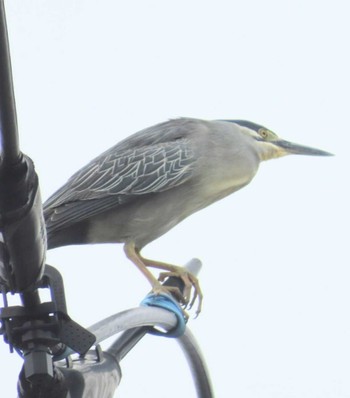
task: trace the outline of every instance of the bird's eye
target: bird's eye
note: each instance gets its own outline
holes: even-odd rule
[[[264,139],[267,139],[269,135],[268,131],[265,129],[260,129],[259,132],[260,136]]]

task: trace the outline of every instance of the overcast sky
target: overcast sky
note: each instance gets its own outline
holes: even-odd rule
[[[172,1],[6,0],[21,147],[34,161],[40,178],[42,195],[44,200],[66,181],[70,175],[92,158],[125,137],[143,128],[174,117],[187,116],[208,119],[247,119],[264,125],[286,139],[336,153],[334,158],[289,157],[262,164],[257,176],[248,187],[189,218],[164,236],[146,247],[143,253],[149,257],[181,265],[193,257],[199,257],[204,265],[199,278],[205,295],[202,315],[188,322],[206,358],[217,397],[264,398],[344,398],[350,395],[350,372],[349,151],[350,65],[349,48],[350,28],[349,24],[350,6],[348,1],[300,0]],[[148,283],[124,255],[121,244],[60,248],[48,253],[47,261],[58,268],[64,276],[69,313],[77,322],[87,326],[113,313],[136,306],[149,289]],[[142,397],[169,398],[194,396],[191,377],[184,358],[175,341],[150,337],[143,340],[122,363],[123,377],[117,397],[129,398]],[[22,363],[16,354],[9,355],[6,344],[0,344],[1,396],[16,397],[16,381]]]

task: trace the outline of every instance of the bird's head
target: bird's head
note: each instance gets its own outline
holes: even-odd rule
[[[238,125],[243,133],[251,136],[262,160],[266,160],[292,154],[316,156],[332,156],[332,154],[328,152],[314,148],[293,143],[282,139],[269,129],[255,123],[243,120],[230,120],[228,121]]]

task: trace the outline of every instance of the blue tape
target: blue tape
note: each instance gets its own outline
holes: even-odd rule
[[[159,294],[149,293],[145,298],[140,304],[142,306],[151,306],[165,309],[171,312],[176,316],[177,320],[177,325],[172,329],[166,332],[162,332],[154,329],[148,333],[156,335],[172,338],[176,338],[181,336],[185,333],[187,319],[185,317],[182,309],[176,300],[172,296],[165,294]]]

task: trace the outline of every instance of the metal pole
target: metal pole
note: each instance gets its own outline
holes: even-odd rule
[[[34,285],[41,277],[44,268],[45,250],[45,227],[42,215],[42,208],[37,175],[32,160],[20,151],[16,112],[6,20],[4,0],[0,0],[0,231],[1,235],[0,244],[0,277],[6,284],[9,291],[16,292],[33,291]],[[22,299],[31,305],[33,301],[38,301],[33,297],[26,296]]]
[[[10,56],[6,20],[4,5],[4,1],[0,0],[0,138],[1,160],[1,167],[4,168],[7,166],[13,165],[19,161],[21,153],[19,149],[17,122],[15,100],[13,87]]]

